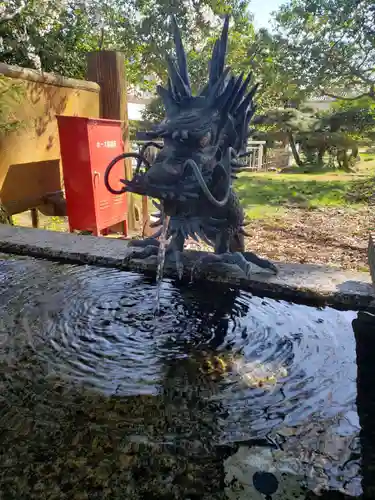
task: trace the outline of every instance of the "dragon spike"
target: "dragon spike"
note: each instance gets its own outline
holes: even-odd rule
[[[176,95],[173,87],[172,82],[169,76],[168,77],[168,90],[173,98],[174,101],[176,101]]]
[[[173,35],[176,51],[177,61],[178,65],[178,69],[182,79],[188,90],[189,89],[191,95],[191,90],[189,78],[188,71],[186,56],[181,37],[181,34],[179,29],[177,23],[175,16],[173,14],[172,19],[172,23]]]
[[[167,53],[166,60],[167,60],[169,76],[172,84],[172,87],[175,91],[178,94],[182,97],[191,97],[191,90],[187,87],[182,78],[179,72],[175,62]]]
[[[163,231],[163,228],[160,228],[159,230],[154,233],[153,233],[151,237],[157,239],[155,238],[159,238],[161,235]]]
[[[220,41],[219,48],[219,57],[218,66],[219,74],[221,74],[222,73],[224,68],[227,49],[228,41],[229,19],[229,15],[226,15]]]
[[[228,101],[231,97],[234,88],[236,83],[236,77],[232,76],[222,94],[217,98],[215,107],[219,110],[223,110],[226,106],[228,102]]]
[[[251,237],[251,235],[247,232],[246,231],[242,226],[239,230],[239,233],[245,236],[246,237]]]
[[[252,73],[250,72],[242,84],[242,85],[237,94],[233,102],[231,109],[232,112],[235,112],[237,108],[240,104],[246,92],[248,85],[252,78]]]
[[[205,243],[210,246],[212,246],[212,242],[209,240],[204,231],[201,227],[197,233],[198,237]]]
[[[257,91],[259,87],[260,83],[258,83],[260,82],[256,83],[250,91],[249,93],[251,94],[252,98],[253,98]]]
[[[226,15],[222,32],[220,40],[217,40],[215,43],[210,63],[209,80],[209,86],[212,87],[216,82],[220,76],[224,69],[228,40],[229,18],[230,16]]]
[[[158,220],[153,222],[149,224],[149,227],[153,229],[157,228],[158,227],[162,224],[162,220],[160,219]]]
[[[152,203],[156,209],[157,208],[160,212],[162,209],[162,205],[161,203],[156,201],[157,200],[152,200]]]
[[[216,82],[210,90],[210,92],[208,102],[208,106],[213,106],[216,102],[217,96],[220,92],[226,78],[230,71],[230,67],[227,67],[222,73]]]
[[[235,81],[230,95],[229,96],[225,106],[223,110],[224,113],[230,112],[233,106],[233,103],[243,82],[243,73],[241,73],[241,74]]]
[[[190,235],[193,240],[197,242],[199,242],[199,240],[196,233],[199,232],[200,228],[199,222],[195,221],[194,220],[191,224],[191,231]]]
[[[211,59],[208,64],[209,68],[209,80],[208,85],[210,89],[216,82],[217,76],[217,62],[219,55],[219,40],[216,40],[214,46]]]
[[[258,85],[257,83],[250,91],[245,98],[241,103],[237,109],[236,111],[238,115],[244,114],[251,103],[254,95],[257,89]]]
[[[243,133],[241,136],[242,141],[240,145],[241,149],[245,149],[247,141],[251,134],[249,134],[249,127],[251,119],[253,116],[256,108],[254,105],[253,107],[249,109],[246,115],[244,124]]]
[[[247,112],[244,117],[243,115],[242,118],[242,123],[240,123],[238,133],[238,139],[237,146],[239,150],[243,149],[245,147],[246,143],[246,134],[248,126],[249,121],[248,116],[251,113]]]
[[[178,112],[179,109],[175,101],[171,92],[163,87],[159,85],[156,88],[157,92],[161,98],[163,102],[167,116]]]
[[[201,97],[203,97],[207,95],[209,91],[209,84],[206,84],[199,92],[198,96]]]

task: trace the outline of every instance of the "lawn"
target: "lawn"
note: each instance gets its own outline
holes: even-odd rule
[[[283,212],[283,209],[296,207],[308,209],[313,209],[321,207],[337,207],[361,205],[366,204],[375,190],[375,181],[361,171],[351,174],[337,172],[306,174],[254,173],[241,173],[236,184],[236,188],[246,212],[249,218],[261,218]]]

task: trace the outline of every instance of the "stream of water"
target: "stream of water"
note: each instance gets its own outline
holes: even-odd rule
[[[165,215],[163,219],[162,232],[159,239],[160,244],[158,253],[157,258],[156,289],[155,308],[155,312],[157,315],[160,311],[160,296],[162,284],[163,276],[165,261],[165,256],[167,247],[169,242],[167,238],[169,224],[170,220],[170,216]]]

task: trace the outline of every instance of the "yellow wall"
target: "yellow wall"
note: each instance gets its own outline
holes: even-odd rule
[[[56,114],[87,117],[99,117],[99,94],[100,88],[96,83],[70,79],[11,66],[0,63],[0,74],[6,77],[10,85],[21,83],[24,88],[23,96],[20,103],[13,103],[12,108],[15,118],[23,122],[22,127],[16,130],[0,136],[0,200],[11,215],[37,206],[41,204],[41,197],[47,193],[57,191],[62,188],[61,178],[59,141]]]

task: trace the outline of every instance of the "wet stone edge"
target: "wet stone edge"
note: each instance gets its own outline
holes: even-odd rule
[[[195,282],[215,283],[215,287],[228,287],[240,289],[258,295],[293,302],[316,306],[330,306],[340,309],[367,310],[375,311],[374,295],[361,293],[323,290],[284,283],[276,283],[272,280],[266,281],[257,279],[255,274],[253,279],[249,280],[241,276],[241,273],[235,271],[234,267],[226,264],[208,265],[204,271],[196,274],[194,278]],[[48,246],[39,246],[35,244],[23,244],[0,240],[0,252],[11,254],[56,261],[67,264],[90,265],[117,269],[125,271],[136,272],[155,277],[156,267],[156,258],[152,257],[142,260],[135,257],[126,258],[126,247],[123,257],[103,256],[97,255],[87,252],[78,252],[67,250],[57,250]],[[184,264],[185,270],[182,282],[191,282],[191,269],[195,262],[207,252],[187,251],[184,255]],[[164,276],[172,279],[177,278],[175,267],[165,266]]]

